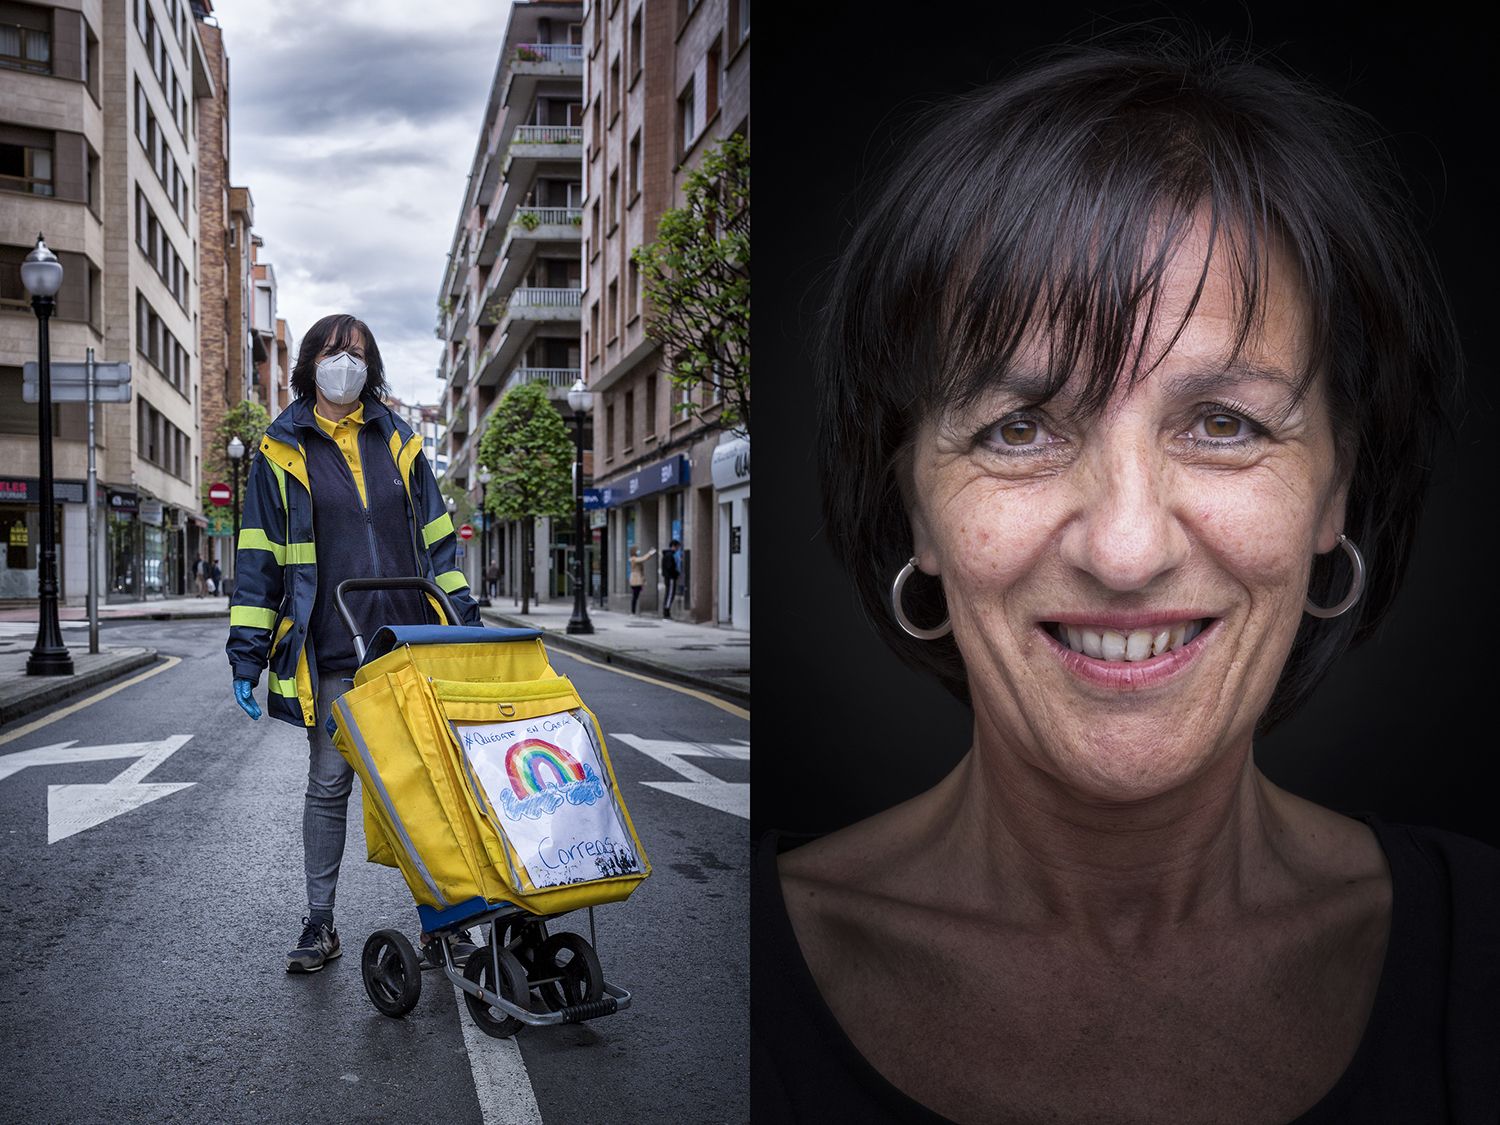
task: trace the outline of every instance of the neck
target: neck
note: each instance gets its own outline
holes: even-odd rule
[[[330,421],[338,422],[350,414],[360,405],[360,400],[356,399],[348,404],[341,404],[335,403],[328,399],[319,390],[315,392],[316,398],[316,409],[319,414]]]
[[[1289,859],[1277,852],[1285,796],[1255,768],[1248,738],[1236,752],[1222,752],[1200,772],[1163,793],[1131,801],[1111,802],[1074,790],[1006,741],[976,708],[975,742],[968,756],[930,796],[930,845],[943,854],[975,857],[968,893],[1017,925],[1062,926],[1111,951],[1139,949],[1188,925],[1221,923],[1286,885]]]

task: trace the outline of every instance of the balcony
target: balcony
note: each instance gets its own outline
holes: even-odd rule
[[[458,347],[452,367],[452,383],[455,388],[462,387],[467,380],[469,369],[469,349],[466,341]]]
[[[529,181],[534,178],[539,165],[568,163],[582,165],[583,128],[579,126],[535,125],[518,125],[510,140],[503,174],[506,180]]]
[[[506,305],[506,315],[513,320],[574,321],[580,319],[582,288],[567,287],[563,288],[519,288],[512,291]]]
[[[548,389],[549,398],[559,400],[566,399],[568,392],[580,376],[580,368],[559,368],[529,367],[522,365],[513,369],[505,383],[505,392],[526,383],[535,382],[545,383]]]
[[[576,341],[581,313],[581,288],[517,288],[501,299],[501,307],[497,309],[499,325],[496,336],[487,351],[487,360],[479,380],[482,386],[491,386],[498,382],[538,333],[551,336],[563,336]]]
[[[582,88],[585,56],[582,44],[552,44],[530,43],[517,45],[506,62],[507,72],[501,99],[502,105],[524,107],[530,106],[535,100],[537,86],[540,82],[562,78],[576,78]]]

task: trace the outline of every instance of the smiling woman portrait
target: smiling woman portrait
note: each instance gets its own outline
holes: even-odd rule
[[[972,744],[954,771],[921,795],[807,844],[772,834],[757,861],[755,1076],[756,1119],[882,1122],[1492,1122],[1500,1118],[1500,852],[1457,834],[1344,815],[1289,793],[1257,768],[1251,743],[1302,705],[1344,650],[1372,635],[1391,607],[1406,568],[1445,406],[1453,401],[1464,359],[1452,313],[1399,171],[1372,119],[1274,64],[1230,46],[1153,33],[1058,50],[925,115],[846,239],[821,312],[818,457],[827,537],[877,632],[908,663],[934,676],[972,709]]]

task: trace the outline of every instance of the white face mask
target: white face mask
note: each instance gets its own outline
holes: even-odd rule
[[[364,361],[344,351],[316,362],[316,383],[318,388],[327,399],[336,404],[345,405],[356,401],[364,388],[368,368]]]

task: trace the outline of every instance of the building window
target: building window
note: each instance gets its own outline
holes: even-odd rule
[[[751,16],[751,0],[730,0],[731,6],[731,26],[735,29],[737,45],[747,40],[750,36]]]
[[[609,342],[613,343],[617,336],[618,280],[611,280],[608,287],[607,304],[608,336]]]
[[[642,164],[642,153],[641,132],[639,128],[631,140],[629,148],[629,194],[632,201],[641,192]]]
[[[683,156],[689,150],[696,135],[695,108],[695,92],[692,79],[678,98],[679,124],[679,135],[681,139],[681,148]]]
[[[720,43],[716,40],[708,51],[705,72],[705,121],[712,118],[719,108],[718,97],[719,76],[722,64],[722,55]]]
[[[51,13],[49,9],[26,4],[8,3],[0,10],[0,66],[47,74],[53,73],[50,43]]]
[[[605,452],[606,460],[612,460],[614,456],[615,410],[614,402],[609,402],[606,407],[605,442]]]
[[[633,17],[630,28],[630,41],[629,45],[630,57],[631,81],[632,85],[642,71],[644,51],[643,42],[643,9],[638,9]]]
[[[647,375],[645,383],[645,413],[644,417],[645,433],[649,436],[656,434],[657,394],[657,376],[654,372]]]
[[[610,119],[612,124],[621,112],[621,105],[623,90],[621,83],[621,58],[617,55],[611,65],[610,85],[611,103],[611,110]]]
[[[591,242],[593,253],[597,254],[600,247],[601,227],[600,220],[601,214],[599,201],[595,200],[591,209]]]
[[[599,304],[597,300],[590,306],[590,330],[596,347],[600,338],[599,333]],[[598,353],[597,350],[593,354],[597,357]]]
[[[635,319],[640,314],[639,269],[637,262],[632,257],[627,264],[627,322]]]
[[[624,401],[624,421],[623,448],[627,453],[633,449],[634,439],[634,390],[625,392]]]
[[[610,172],[608,197],[609,211],[608,219],[609,233],[613,232],[619,221],[620,202],[619,197],[619,171],[618,167]]]
[[[53,196],[55,192],[53,169],[53,137],[49,133],[0,125],[0,189],[32,195]]]

